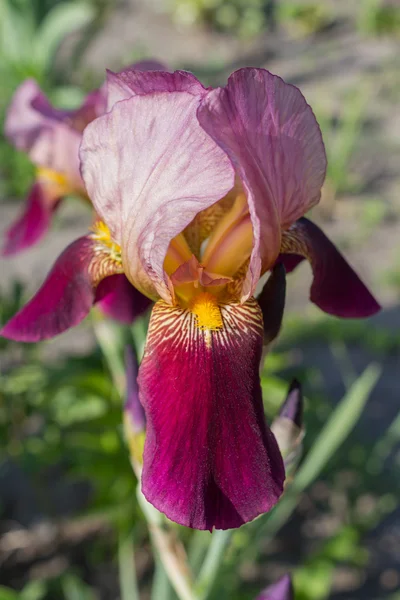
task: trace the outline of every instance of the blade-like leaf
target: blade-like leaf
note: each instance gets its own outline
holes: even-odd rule
[[[118,552],[119,574],[121,600],[139,600],[139,595],[136,576],[133,540],[131,536],[127,537],[126,535],[120,534]]]
[[[35,58],[45,67],[49,67],[54,58],[54,55],[59,45],[67,35],[89,23],[94,16],[94,8],[90,4],[82,2],[69,2],[57,5],[48,13],[37,31],[34,42],[34,46]]]
[[[359,419],[370,395],[379,377],[381,370],[379,366],[371,364],[354,383],[337,406],[327,423],[321,431],[298,471],[293,483],[287,490],[284,496],[273,512],[267,517],[267,521],[259,529],[256,537],[272,537],[287,520],[297,505],[299,494],[307,488],[318,477],[325,466],[349,435]]]

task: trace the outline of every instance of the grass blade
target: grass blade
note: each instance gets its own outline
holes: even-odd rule
[[[327,423],[318,436],[300,468],[293,483],[287,490],[281,501],[270,515],[264,525],[259,528],[256,538],[265,537],[273,537],[290,516],[297,505],[299,494],[305,490],[310,484],[316,480],[329,460],[335,453],[351,432],[359,419],[371,393],[380,375],[381,370],[379,366],[371,364],[354,383],[337,406]]]

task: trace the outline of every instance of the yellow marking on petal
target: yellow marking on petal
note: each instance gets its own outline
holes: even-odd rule
[[[41,183],[50,189],[52,194],[56,196],[63,196],[73,192],[73,188],[67,178],[65,174],[49,168],[43,167],[38,167],[36,170],[36,178],[41,181]]]
[[[203,292],[197,295],[189,302],[189,309],[196,317],[196,324],[199,329],[211,331],[217,331],[223,328],[223,322],[220,307],[219,307],[217,298],[208,292]]]
[[[110,230],[106,224],[102,221],[99,220],[94,223],[90,229],[92,238],[97,241],[108,249],[110,253],[110,258],[120,263],[121,261],[121,249],[119,245],[113,241]]]

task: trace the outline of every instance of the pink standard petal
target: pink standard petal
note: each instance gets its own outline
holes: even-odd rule
[[[238,527],[272,508],[283,491],[284,471],[283,462],[275,439],[265,422],[258,369],[262,351],[263,330],[261,311],[253,298],[244,305],[227,305],[222,308],[223,329],[219,331],[203,331],[197,327],[193,313],[158,302],[153,309],[145,354],[140,368],[138,381],[141,401],[146,411],[147,427],[142,480],[142,490],[149,502],[177,523],[198,529],[225,529]]]
[[[94,117],[94,106],[98,111],[99,97],[97,91],[90,94],[81,107],[75,111],[60,110],[53,107],[34,80],[29,79],[20,85],[14,95],[6,116],[5,127],[5,133],[9,140],[19,149],[27,152],[32,162],[39,166],[52,169],[66,175],[71,185],[79,190],[83,187],[79,171],[79,159],[78,154],[82,130],[87,123],[86,119]],[[105,98],[103,94],[102,104],[104,111],[105,103]],[[74,127],[74,119],[80,126]]]
[[[88,235],[80,238],[69,245],[56,261],[43,285],[33,297],[3,328],[0,332],[2,336],[16,341],[33,342],[51,338],[80,323],[87,315],[95,298],[97,278],[109,275],[117,269],[92,237]]]
[[[97,287],[95,301],[103,313],[112,318],[123,323],[130,324],[138,317],[145,313],[153,302],[133,287],[124,274],[116,274],[108,277],[101,281]]]
[[[282,577],[274,584],[270,586],[259,595],[256,600],[294,600],[294,592],[293,587],[290,576],[286,574]]]
[[[40,182],[36,182],[30,190],[26,203],[22,213],[11,227],[6,232],[5,237],[5,241],[2,252],[3,256],[8,256],[13,255],[35,244],[47,233],[51,220],[52,215],[59,204],[60,197],[49,198],[46,187],[41,185]]]
[[[193,95],[202,95],[207,92],[204,87],[194,75],[185,71],[176,71],[172,73],[165,70],[156,71],[152,70],[139,69],[134,64],[133,66],[118,73],[107,71],[107,110],[111,110],[116,102],[130,98],[136,95],[141,95],[158,92],[163,92],[184,91]]]
[[[313,113],[299,90],[263,69],[243,68],[232,74],[226,87],[208,92],[201,104],[198,114],[201,125],[225,151],[231,159],[241,180],[247,196],[254,234],[254,245],[243,295],[244,300],[253,292],[261,272],[271,266],[279,253],[281,228],[289,225],[319,201],[321,187],[324,180],[326,168],[326,158],[320,130]]]
[[[307,219],[301,218],[283,235],[280,260],[285,266],[287,254],[292,252],[296,256],[301,255],[306,257],[310,261],[314,277],[310,292],[310,300],[324,311],[335,316],[349,318],[361,318],[370,316],[378,312],[381,307],[361,280],[334,245],[325,235],[319,227]]]
[[[137,96],[116,104],[112,111],[93,122],[85,129],[81,150],[82,174],[90,197],[97,212],[110,228],[114,241],[121,245],[124,269],[131,282],[147,295],[157,298],[158,294],[170,303],[171,295],[163,266],[166,253],[171,240],[185,228],[199,212],[215,203],[234,186],[234,171],[226,155],[201,128],[196,117],[198,98],[186,92],[171,92]]]

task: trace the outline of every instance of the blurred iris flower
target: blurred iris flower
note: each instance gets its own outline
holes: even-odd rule
[[[105,90],[101,88],[88,94],[81,106],[74,110],[61,110],[53,107],[34,79],[27,79],[20,85],[15,93],[8,111],[5,123],[5,135],[15,147],[27,153],[32,162],[36,167],[36,178],[30,191],[22,214],[6,233],[3,255],[13,255],[37,243],[46,233],[50,225],[52,216],[63,198],[71,193],[89,201],[79,170],[79,149],[83,130],[88,123],[105,112],[106,102]]]
[[[294,592],[292,583],[290,575],[284,575],[274,584],[265,589],[259,596],[257,596],[256,600],[294,600]]]
[[[321,133],[312,111],[299,90],[263,69],[245,68],[233,73],[225,87],[207,90],[191,73],[129,70],[107,74],[107,112],[86,127],[80,151],[82,177],[99,219],[88,235],[76,240],[64,251],[37,295],[3,328],[3,335],[16,340],[34,341],[51,337],[78,323],[87,314],[100,281],[114,273],[124,273],[136,288],[154,302],[145,351],[138,375],[140,399],[146,414],[147,428],[143,459],[142,490],[147,500],[174,521],[197,529],[236,528],[272,508],[282,494],[285,475],[283,461],[275,438],[264,418],[259,371],[264,339],[268,344],[278,333],[283,310],[285,284],[284,265],[302,255],[309,259],[315,274],[310,298],[326,312],[340,316],[369,316],[380,307],[332,243],[302,215],[319,201],[327,165]],[[268,272],[272,273],[257,301],[254,295],[261,277]]]
[[[106,89],[104,85],[88,94],[80,107],[74,110],[61,110],[52,106],[34,79],[27,79],[17,89],[8,110],[5,123],[5,135],[16,148],[27,153],[32,162],[36,167],[36,177],[28,196],[22,213],[6,232],[2,252],[3,256],[12,256],[38,243],[48,231],[53,216],[64,197],[72,194],[80,197],[91,206],[79,169],[79,150],[83,131],[87,124],[106,111]],[[148,308],[150,303],[133,288],[124,275],[117,275],[103,281],[97,290],[95,301],[104,313],[122,322],[128,323]],[[164,68],[161,64],[153,61],[142,61],[134,65],[135,69],[147,70]]]

